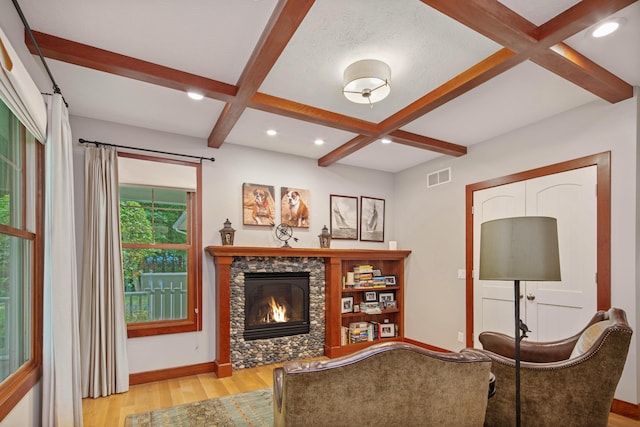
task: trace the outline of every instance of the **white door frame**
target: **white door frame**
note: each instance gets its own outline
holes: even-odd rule
[[[601,153],[518,173],[472,184],[466,185],[466,325],[467,347],[474,347],[474,290],[472,273],[474,263],[473,254],[473,218],[472,209],[474,192],[502,185],[590,166],[597,166],[597,283],[597,310],[608,310],[611,305],[611,243],[610,239],[611,195],[611,175],[610,171],[611,151]]]

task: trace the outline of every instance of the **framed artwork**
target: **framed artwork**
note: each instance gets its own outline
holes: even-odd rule
[[[287,187],[281,187],[280,196],[281,194],[281,223],[289,225],[293,227],[310,228],[310,215],[309,194],[309,190]]]
[[[366,291],[364,297],[365,295],[365,301],[377,301],[377,293],[374,291]]]
[[[389,301],[387,301],[383,304],[385,304],[385,309],[388,310],[396,310],[397,308],[397,301],[393,300]]]
[[[331,228],[330,233],[332,239],[358,240],[358,197],[335,195],[330,195],[330,224]]]
[[[242,193],[243,201],[243,225],[270,226],[275,225],[275,209],[274,186],[247,183],[243,183]]]
[[[361,210],[360,233],[360,241],[367,241],[384,242],[385,203],[384,199],[373,198],[369,197],[361,196]]]
[[[389,276],[384,276],[385,285],[390,286],[395,286],[397,285],[396,276],[394,275],[387,275]]]
[[[349,313],[353,312],[354,307],[353,306],[353,302],[354,300],[352,296],[350,297],[343,297],[341,300],[342,304],[341,305],[341,313]]]
[[[380,337],[384,338],[395,337],[395,324],[393,323],[387,323],[389,324],[384,324],[380,325]]]
[[[385,293],[381,292],[379,294],[379,301],[387,303],[386,302],[395,300],[393,292],[389,292]]]

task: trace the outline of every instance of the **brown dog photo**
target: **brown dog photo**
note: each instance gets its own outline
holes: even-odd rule
[[[309,228],[310,222],[309,190],[287,187],[281,187],[281,223],[284,223],[293,227]]]
[[[275,225],[275,210],[274,187],[272,186],[247,183],[243,183],[243,225],[250,225],[271,226]]]

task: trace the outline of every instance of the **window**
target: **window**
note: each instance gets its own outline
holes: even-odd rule
[[[43,260],[42,243],[42,164],[44,151],[4,103],[0,100],[0,419],[2,419],[36,382],[40,378],[41,355],[41,331],[42,305],[42,265]]]
[[[201,329],[200,314],[201,288],[200,207],[198,190],[200,178],[200,164],[138,156],[120,153],[119,158],[120,203],[120,217],[126,317],[129,337],[193,331]]]

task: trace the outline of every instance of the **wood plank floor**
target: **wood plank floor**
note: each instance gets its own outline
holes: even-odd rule
[[[268,387],[272,387],[272,368],[283,365],[280,363],[235,371],[231,377],[219,379],[212,373],[192,376],[176,379],[131,386],[129,392],[96,399],[83,399],[83,407],[84,427],[90,427],[123,426],[126,415],[145,411],[239,393]],[[608,427],[640,427],[640,422],[614,414],[610,414]]]

